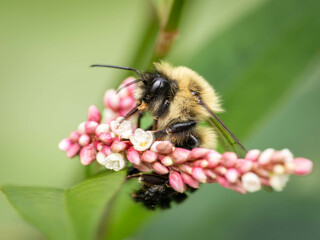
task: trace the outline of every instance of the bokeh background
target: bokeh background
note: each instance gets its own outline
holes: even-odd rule
[[[197,71],[207,79],[222,96],[224,105],[227,110],[221,117],[229,128],[237,135],[248,148],[289,148],[297,156],[302,156],[312,159],[315,165],[314,172],[307,177],[293,177],[283,192],[275,193],[260,192],[243,196],[213,184],[204,185],[185,202],[167,211],[160,211],[150,214],[143,212],[143,216],[136,216],[140,220],[149,215],[128,239],[320,239],[320,178],[318,167],[320,152],[319,144],[320,128],[320,2],[312,0],[204,0],[186,2],[181,18],[180,33],[168,57],[169,61],[176,65],[185,65]],[[140,47],[153,15],[149,1],[110,1],[106,0],[84,1],[65,0],[49,1],[32,0],[28,1],[13,0],[0,2],[0,71],[1,137],[0,184],[13,184],[61,187],[68,187],[84,178],[84,169],[77,159],[68,159],[57,147],[58,142],[85,119],[88,106],[95,104],[102,107],[102,97],[105,89],[117,86],[126,74],[115,70],[89,69],[89,65],[96,63],[144,67],[143,61],[135,62],[138,56],[150,56],[151,49]],[[43,235],[23,221],[1,193],[0,198],[0,225],[1,239],[44,239]],[[123,238],[116,234],[110,239]],[[124,230],[127,223],[123,220]]]

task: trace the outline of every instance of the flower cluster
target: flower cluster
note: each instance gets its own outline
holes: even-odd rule
[[[226,152],[222,154],[210,149],[196,148],[191,150],[176,148],[170,141],[155,141],[154,134],[150,131],[145,131],[139,128],[135,130],[131,121],[124,120],[123,116],[136,106],[135,100],[133,96],[134,86],[127,83],[133,83],[134,78],[127,78],[123,84],[128,84],[117,94],[115,90],[108,90],[103,98],[106,108],[103,112],[103,120],[96,106],[89,106],[87,121],[80,124],[77,130],[71,133],[69,138],[63,139],[59,144],[59,148],[67,153],[69,159],[79,154],[82,165],[88,165],[95,160],[106,168],[118,171],[126,167],[129,162],[141,172],[155,172],[156,174],[169,176],[169,183],[176,192],[186,192],[187,186],[198,188],[201,183],[218,183],[224,187],[232,189],[240,193],[254,192],[260,190],[262,186],[269,186],[277,191],[281,191],[287,183],[290,174],[305,175],[311,172],[313,165],[310,160],[303,158],[294,158],[292,153],[287,148],[280,151],[268,149],[262,152],[258,150],[250,150],[242,160],[234,152]]]

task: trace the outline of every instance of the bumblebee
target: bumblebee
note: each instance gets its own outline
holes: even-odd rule
[[[146,111],[149,111],[153,117],[153,124],[149,129],[153,130],[154,135],[156,140],[167,140],[173,143],[177,147],[181,147],[190,150],[197,147],[216,149],[218,140],[226,151],[235,151],[241,158],[247,151],[240,142],[222,122],[216,114],[223,111],[221,107],[219,96],[207,81],[196,72],[184,66],[174,67],[165,61],[159,63],[154,63],[155,71],[140,73],[137,69],[110,65],[91,65],[95,67],[108,67],[134,71],[138,74],[139,78],[119,88],[118,91],[132,84],[137,84],[135,94],[135,98],[137,101],[138,105],[123,118],[127,119],[138,112],[138,127],[140,127],[140,121]],[[155,192],[155,195],[161,192],[165,193],[168,191],[158,186],[166,186],[166,188],[170,188],[165,180],[159,178],[158,184],[153,184],[156,177],[152,177],[153,181],[148,181],[152,178],[141,175],[141,180],[144,184],[142,192],[137,191],[134,195],[136,199],[146,199],[145,193]],[[148,201],[153,200],[152,196]],[[205,126],[199,124],[206,123]],[[152,203],[148,205],[158,205]]]

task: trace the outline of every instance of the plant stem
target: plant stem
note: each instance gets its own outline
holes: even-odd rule
[[[174,0],[168,19],[166,22],[165,26],[162,26],[159,33],[154,50],[153,56],[150,63],[158,61],[162,59],[167,55],[170,50],[173,43],[173,42],[178,34],[178,27],[181,17],[182,10],[185,2],[185,0]]]

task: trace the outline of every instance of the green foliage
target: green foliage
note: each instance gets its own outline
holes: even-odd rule
[[[101,219],[109,216],[110,209],[112,205],[112,200],[121,187],[125,173],[124,171],[98,176],[84,181],[71,188],[66,190],[53,188],[34,187],[5,186],[1,189],[11,203],[24,218],[27,221],[40,230],[50,239],[99,239],[99,232],[104,230],[105,226],[100,226],[99,223]]]

